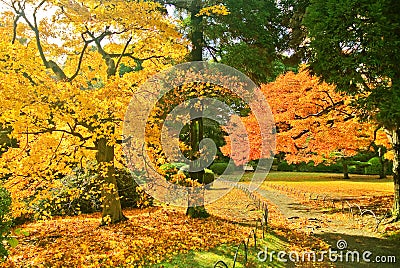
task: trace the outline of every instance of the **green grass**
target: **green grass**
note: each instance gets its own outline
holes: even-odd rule
[[[392,182],[392,178],[389,176],[385,179],[378,179],[378,175],[366,175],[350,174],[350,180],[344,180],[342,174],[332,173],[326,173],[292,172],[281,172],[272,171],[267,175],[266,180],[271,181],[278,181],[276,182],[283,181],[287,182],[290,181],[307,181],[311,182],[318,181],[338,181],[342,182],[351,181],[364,181],[376,183],[383,183]],[[250,181],[254,173],[249,172],[242,175],[241,181]]]
[[[344,180],[340,174],[326,173],[289,172],[270,172],[267,176],[262,187],[266,186],[267,184],[271,185],[281,185],[285,186],[306,192],[311,192],[319,194],[330,194],[336,196],[349,195],[354,196],[360,196],[365,195],[369,196],[382,195],[392,195],[394,190],[393,185],[393,181],[391,177],[384,179],[378,179],[378,177],[374,175],[351,175],[350,180]],[[246,173],[241,177],[241,182],[250,182],[253,175],[252,173]]]
[[[222,259],[229,267],[233,267],[234,256],[237,249],[238,245],[228,245],[224,244],[206,251],[191,251],[185,254],[178,254],[171,259],[150,267],[163,267],[167,268],[188,267],[214,267],[215,263]],[[248,267],[285,267],[284,263],[280,263],[275,259],[271,262],[268,261],[264,263],[260,262],[257,257],[258,252],[263,251],[268,247],[268,252],[285,250],[288,245],[284,238],[280,237],[272,232],[266,233],[265,240],[261,238],[261,231],[256,234],[260,236],[257,240],[257,248],[254,250],[254,239],[250,238],[249,242],[248,261],[247,266],[244,265],[244,250],[242,244],[240,247],[235,267],[239,268]]]

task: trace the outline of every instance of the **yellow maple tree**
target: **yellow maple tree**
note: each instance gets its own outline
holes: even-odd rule
[[[175,61],[180,61],[187,53],[184,38],[179,34],[171,20],[160,10],[160,5],[152,2],[110,1],[27,1],[12,0],[4,2],[8,9],[3,13],[0,30],[0,61],[1,125],[12,130],[8,135],[16,139],[18,143],[17,148],[10,148],[0,158],[1,175],[10,177],[5,184],[12,194],[13,202],[13,215],[17,217],[33,214],[32,204],[40,200],[52,198],[51,190],[59,186],[59,177],[70,173],[73,168],[97,162],[98,178],[102,185],[103,223],[120,221],[124,219],[117,191],[114,171],[116,167],[125,165],[120,144],[125,140],[122,136],[122,124],[127,106],[137,88],[149,77],[158,71],[168,67]],[[37,217],[50,214],[44,210]]]

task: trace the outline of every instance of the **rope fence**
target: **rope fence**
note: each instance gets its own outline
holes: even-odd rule
[[[374,222],[374,232],[377,232],[380,224],[382,223],[382,221],[388,217],[388,213],[379,216],[372,210],[368,208],[363,208],[360,201],[371,197],[365,196],[361,197],[357,196],[334,196],[325,194],[321,194],[306,192],[301,191],[294,188],[283,185],[275,185],[272,183],[267,183],[266,186],[281,192],[296,194],[298,196],[303,198],[303,200],[310,201],[321,202],[324,207],[328,207],[336,209],[339,202],[340,206],[340,211],[344,214],[351,214],[351,219],[355,221],[360,220],[363,227],[365,224],[365,216],[369,215],[373,218]],[[357,216],[359,217],[357,220]]]
[[[247,237],[247,240],[243,240],[237,245],[234,256],[232,268],[235,268],[236,265],[241,252],[240,249],[243,248],[244,260],[243,266],[246,266],[248,259],[248,255],[250,247],[250,242],[254,241],[254,250],[257,250],[257,240],[260,239],[257,235],[257,231],[260,229],[262,230],[262,234],[261,239],[265,240],[265,233],[268,226],[268,204],[259,198],[252,192],[250,192],[245,186],[235,184],[234,187],[245,192],[248,197],[254,202],[257,209],[262,211],[262,217],[256,220],[254,229],[250,231]],[[220,260],[215,263],[214,268],[229,268],[228,264],[222,260]],[[227,181],[225,183],[233,185],[234,183]],[[250,204],[246,207],[248,207],[252,204]]]

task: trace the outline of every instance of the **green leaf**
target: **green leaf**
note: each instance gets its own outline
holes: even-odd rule
[[[19,243],[17,239],[13,237],[9,239],[8,238],[8,242],[11,247],[15,248],[18,244]]]
[[[30,235],[29,232],[24,230],[20,228],[18,228],[14,230],[14,232],[16,235],[20,235],[23,234],[24,236],[28,236]]]
[[[25,236],[29,236],[31,234],[27,231],[22,230],[22,234]]]

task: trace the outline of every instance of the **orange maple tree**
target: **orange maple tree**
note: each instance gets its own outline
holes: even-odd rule
[[[277,147],[276,152],[284,153],[287,161],[291,163],[306,162],[312,161],[317,164],[327,161],[335,161],[353,156],[361,149],[367,149],[377,136],[383,144],[381,131],[374,137],[375,126],[369,123],[361,122],[350,105],[350,98],[336,92],[334,86],[319,82],[318,78],[310,75],[303,66],[298,73],[290,72],[280,76],[274,82],[262,85],[261,88],[273,112],[277,128]],[[259,159],[260,136],[257,132],[258,122],[251,113],[249,117],[241,118],[249,133],[250,151],[249,160]],[[243,164],[243,158],[230,152],[230,139],[227,137],[227,145],[221,149],[226,155],[230,155],[238,164]]]

